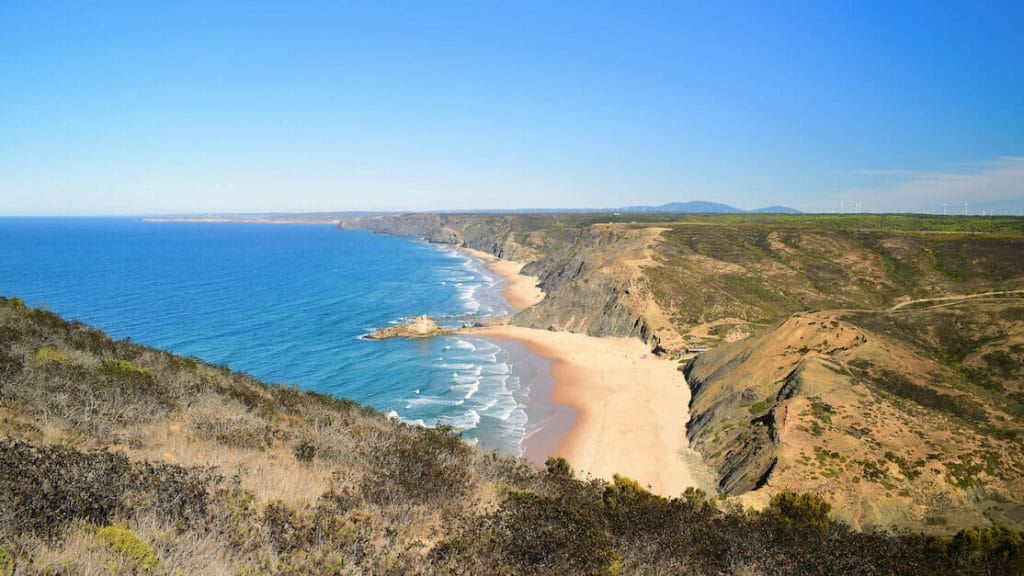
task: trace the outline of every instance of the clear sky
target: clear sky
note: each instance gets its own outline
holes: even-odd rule
[[[318,2],[105,1],[0,0],[0,214],[96,214],[322,210],[604,207],[702,199],[754,208],[774,203],[827,212],[859,202],[863,210],[942,210],[942,205],[1024,210],[1024,1],[605,2],[601,1]]]

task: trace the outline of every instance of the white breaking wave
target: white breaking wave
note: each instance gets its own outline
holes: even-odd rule
[[[477,349],[475,345],[468,341],[460,339],[457,339],[454,345],[454,347],[461,350],[476,351]]]
[[[446,424],[464,431],[476,428],[481,419],[480,415],[475,410],[471,409],[459,415],[455,416],[442,416],[437,419],[439,424]]]
[[[461,382],[452,386],[453,390],[459,391],[464,393],[463,400],[469,400],[480,390],[480,379],[476,378],[465,382]]]
[[[396,420],[412,425],[427,428],[427,424],[421,419],[416,419],[412,420],[401,417],[395,410],[391,410],[385,415],[391,419]]]
[[[464,400],[457,399],[451,400],[435,397],[417,397],[407,401],[406,405],[406,409],[413,409],[428,406],[441,406],[454,407],[462,404]]]

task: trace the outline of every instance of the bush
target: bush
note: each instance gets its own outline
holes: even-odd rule
[[[35,358],[35,366],[44,366],[51,363],[60,364],[66,364],[69,362],[69,358],[65,352],[49,347],[42,347],[36,351]]]
[[[603,502],[606,508],[610,510],[615,510],[621,507],[626,507],[651,498],[658,498],[640,486],[638,482],[622,475],[616,474],[613,477],[613,484],[607,487],[603,495]]]
[[[0,303],[10,307],[16,310],[26,310],[29,308],[24,301],[20,298],[16,297],[4,298],[0,297]]]
[[[950,557],[957,569],[969,574],[978,573],[1024,574],[1024,539],[1020,533],[1004,525],[998,525],[990,528],[975,528],[958,532],[949,544],[948,551]],[[982,567],[989,567],[984,571]]]
[[[545,462],[545,466],[549,475],[560,478],[572,478],[574,474],[571,466],[565,458],[559,457],[549,457]]]
[[[106,377],[108,384],[115,388],[135,395],[164,397],[165,392],[160,390],[156,385],[157,381],[155,371],[151,368],[138,368],[131,361],[116,359],[104,359],[101,364],[100,373]]]
[[[810,493],[800,494],[786,490],[773,496],[765,513],[768,517],[776,519],[788,526],[818,530],[822,530],[828,527],[831,522],[829,515],[832,506],[818,495]]]
[[[268,532],[270,541],[276,552],[292,552],[307,547],[311,531],[307,517],[299,511],[293,509],[283,502],[276,501],[268,504],[264,511],[264,524]]]
[[[396,437],[382,445],[372,449],[368,455],[370,471],[362,487],[363,494],[371,501],[380,504],[388,504],[404,501],[423,503],[435,503],[441,500],[459,498],[465,494],[473,479],[469,474],[471,449],[449,428],[424,428],[403,426]]]
[[[7,552],[4,548],[0,547],[0,576],[9,576],[13,575],[14,565],[14,559],[12,555]]]
[[[310,442],[304,440],[297,445],[294,449],[295,458],[301,462],[311,462],[314,458],[316,454],[316,446]]]
[[[157,566],[158,560],[155,551],[122,524],[100,527],[96,532],[96,539],[119,556],[121,560],[131,567],[143,570],[149,570]]]
[[[621,556],[614,550],[597,509],[590,510],[573,505],[563,500],[546,497],[528,490],[515,490],[508,493],[501,507],[479,525],[469,527],[458,536],[441,543],[435,550],[435,561],[444,572],[461,573],[545,574],[617,574],[622,566]]]
[[[0,510],[17,510],[18,514],[0,514],[0,534],[33,533],[48,537],[57,536],[69,523],[83,521],[97,525],[107,524],[115,514],[126,514],[142,508],[150,509],[169,519],[188,521],[205,516],[208,499],[208,489],[220,479],[208,470],[145,462],[132,462],[122,455],[103,451],[83,452],[63,446],[38,447],[11,439],[0,439]]]

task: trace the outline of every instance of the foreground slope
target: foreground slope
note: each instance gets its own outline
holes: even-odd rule
[[[736,572],[773,574],[1010,573],[1024,569],[1024,544],[1019,533],[1005,527],[967,531],[952,538],[858,533],[828,519],[828,505],[814,496],[777,496],[764,513],[721,512],[696,491],[674,501],[653,496],[628,479],[575,481],[564,462],[552,461],[544,472],[517,460],[476,451],[445,430],[410,427],[343,400],[263,384],[229,370],[122,341],[6,297],[0,301],[0,554],[0,574],[603,574],[636,573],[711,574]]]

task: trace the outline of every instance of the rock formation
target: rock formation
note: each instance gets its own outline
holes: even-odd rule
[[[376,330],[367,336],[368,339],[378,340],[392,338],[422,338],[436,336],[451,333],[451,331],[440,327],[432,319],[425,315],[421,315],[411,319],[404,323],[399,325],[383,328]]]

